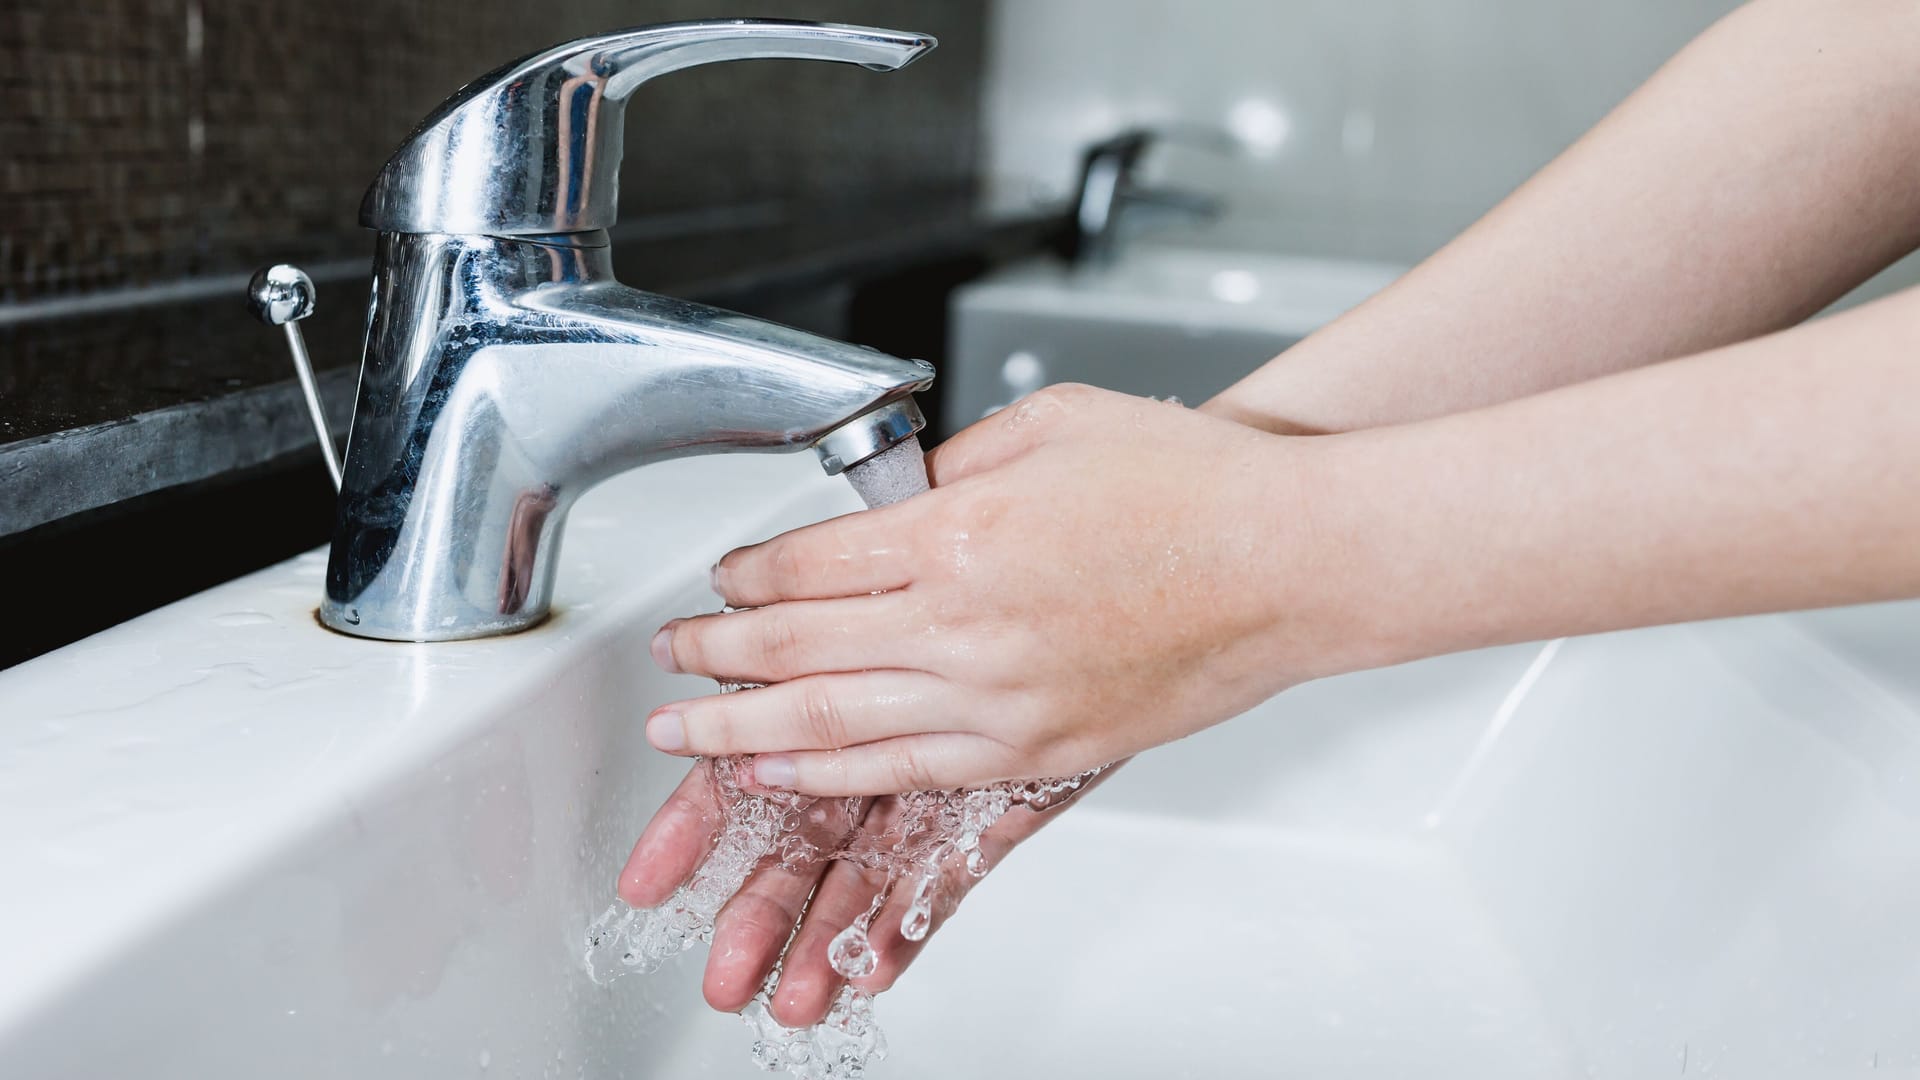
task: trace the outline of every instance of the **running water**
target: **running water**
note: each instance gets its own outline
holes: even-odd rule
[[[897,503],[928,490],[929,484],[921,445],[916,435],[896,444],[862,463],[846,470],[844,476],[870,509]]]
[[[649,972],[700,942],[711,942],[716,914],[758,866],[773,860],[788,870],[842,858],[887,874],[867,911],[832,939],[827,954],[834,971],[851,980],[873,973],[880,961],[868,933],[900,883],[913,882],[900,925],[902,938],[919,942],[929,933],[943,880],[956,869],[978,878],[988,870],[981,836],[1015,805],[1040,810],[1062,803],[1105,769],[1105,765],[1072,777],[999,784],[977,789],[911,792],[896,796],[885,829],[862,828],[869,800],[854,798],[823,799],[783,792],[743,791],[740,779],[751,776],[751,757],[721,757],[702,761],[726,818],[714,849],[692,878],[659,907],[635,910],[617,901],[587,929],[585,963],[592,980],[603,985],[628,972]],[[857,1080],[886,1055],[886,1044],[873,1017],[873,996],[844,985],[823,1021],[808,1028],[786,1028],[773,1018],[769,1003],[780,972],[777,965],[756,997],[740,1014],[754,1034],[752,1057],[761,1067],[806,1080]],[[870,509],[898,502],[928,489],[923,453],[915,436],[846,471],[846,477]],[[722,682],[722,693],[750,687]]]

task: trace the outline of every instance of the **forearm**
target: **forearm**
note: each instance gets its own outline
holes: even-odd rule
[[[1208,410],[1275,431],[1305,433],[1348,431],[1462,411],[1748,338],[1800,322],[1920,242],[1920,10],[1897,0],[1760,0],[1726,18],[1680,54],[1595,129],[1460,237],[1389,289],[1291,350],[1209,404]]]
[[[1920,351],[1920,290],[1755,341],[1481,410],[1389,429],[1294,442],[1318,494],[1308,532],[1326,564],[1315,580],[1344,583],[1312,597],[1328,615],[1314,634],[1357,644],[1334,668],[1366,666],[1491,644],[1705,618],[1920,595]]]

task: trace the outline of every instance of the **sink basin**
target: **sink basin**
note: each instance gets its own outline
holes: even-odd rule
[[[1140,758],[997,868],[878,1012],[894,1051],[870,1076],[935,1080],[1008,1074],[1131,1077],[1820,1077],[1920,1067],[1920,665],[1920,602],[1701,624],[1466,654],[1304,685],[1234,722]],[[652,975],[596,987],[582,971],[579,943],[639,828],[685,767],[645,748],[638,721],[649,706],[702,684],[654,672],[644,645],[661,619],[712,605],[703,571],[724,548],[856,506],[851,494],[801,458],[691,459],[641,470],[596,489],[574,511],[553,619],[517,637],[421,646],[338,638],[314,624],[319,552],[222,586],[0,675],[0,1077],[753,1077],[744,1029],[700,1004],[698,952]]]
[[[1111,265],[1077,269],[1052,260],[1023,263],[964,286],[954,294],[944,420],[952,431],[1048,383],[1081,382],[1139,395],[1176,396],[1196,405],[1390,283],[1404,268],[1386,264],[1145,243],[1125,247]]]

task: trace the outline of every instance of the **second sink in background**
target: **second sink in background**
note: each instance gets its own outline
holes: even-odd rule
[[[1398,265],[1158,244],[1135,244],[1107,266],[1073,267],[1049,260],[1019,264],[959,289],[954,295],[943,427],[952,432],[1046,384],[1076,381],[1136,395],[1175,396],[1196,405],[1392,282],[1404,269]]]

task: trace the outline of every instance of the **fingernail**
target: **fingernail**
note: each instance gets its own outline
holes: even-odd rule
[[[778,755],[756,757],[754,761],[754,780],[763,787],[774,788],[790,788],[797,782],[797,771],[791,758]]]
[[[713,592],[724,599],[726,594],[727,571],[721,564],[717,563],[710,568],[710,586]]]
[[[653,660],[660,669],[668,673],[677,674],[681,672],[674,659],[671,646],[674,623],[670,623],[655,634],[651,642],[650,649]]]
[[[646,736],[654,747],[664,752],[677,753],[687,748],[683,716],[673,710],[665,710],[652,715],[646,723]]]

